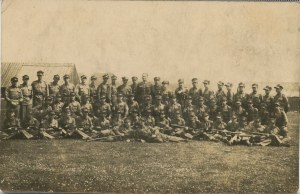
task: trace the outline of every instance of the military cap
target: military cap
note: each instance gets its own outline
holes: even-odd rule
[[[106,96],[101,96],[100,99],[106,99]]]
[[[261,121],[261,118],[258,116],[256,116],[255,119],[255,121]]]
[[[68,93],[63,93],[63,97],[68,97],[69,96]]]
[[[147,73],[143,73],[142,76],[143,78],[144,76],[148,77],[148,74]]]
[[[170,99],[168,94],[167,96],[166,94],[165,99]]]
[[[90,96],[86,94],[81,97],[84,99],[90,99]]]
[[[241,104],[241,102],[242,101],[238,100],[234,103],[239,104]]]
[[[66,106],[64,110],[67,111],[69,110],[70,112],[70,107],[68,106]]]
[[[160,77],[154,77],[154,81],[160,81]]]
[[[237,118],[235,114],[234,116],[233,114],[232,119],[236,119]]]
[[[241,82],[239,83],[239,87],[245,87],[245,84]]]
[[[158,100],[161,100],[162,98],[162,96],[161,95],[157,95],[154,97]]]
[[[75,96],[75,94],[76,93],[72,92],[71,91],[70,96]]]
[[[147,111],[145,112],[151,113],[153,111],[149,108],[145,110]]]
[[[269,120],[274,122],[276,119],[276,118],[272,116],[272,117],[269,118]]]
[[[252,86],[253,87],[258,87],[258,84],[257,83],[253,83]]]
[[[193,78],[192,80],[193,84],[194,82],[198,82],[198,79],[197,78]]]
[[[120,114],[123,113],[119,110],[115,112],[118,114]]]
[[[112,75],[111,79],[113,80],[117,80],[117,76],[113,75]]]
[[[105,74],[101,77],[103,77],[103,79],[109,79],[109,75],[107,74]]]
[[[192,100],[192,97],[191,96],[187,96],[187,100]]]
[[[272,89],[273,88],[269,86],[266,86],[266,87],[262,89],[265,90],[271,91]]]
[[[283,86],[279,84],[277,84],[274,88],[278,89],[277,88],[283,89]]]
[[[118,93],[117,95],[118,97],[122,97],[124,95],[122,93]]]
[[[133,109],[129,112],[134,113],[138,113],[138,110],[137,109]]]
[[[49,115],[56,115],[55,111],[49,111]]]
[[[65,79],[67,79],[71,77],[67,74],[66,74],[62,77]]]
[[[169,81],[163,81],[162,84],[169,84]]]
[[[122,76],[122,80],[128,80],[128,78],[124,76],[123,78]]]
[[[210,103],[216,103],[216,101],[213,97],[210,101]]]
[[[150,95],[146,95],[145,98],[146,100],[150,100],[151,99]]]
[[[133,76],[132,79],[133,80],[135,81],[139,79],[135,76]]]
[[[18,82],[18,78],[16,77],[12,77],[11,80],[11,82]]]
[[[60,76],[57,74],[52,77],[55,78],[60,79]]]
[[[248,100],[247,102],[248,104],[252,104],[253,103],[252,100]]]
[[[203,117],[205,117],[209,116],[209,114],[205,112],[203,115]]]
[[[220,81],[219,80],[218,85],[223,86],[224,84],[224,83]]]
[[[45,73],[43,71],[39,70],[38,72],[37,70],[37,75],[43,75]]]
[[[164,111],[160,111],[159,114],[161,115],[165,115]]]
[[[88,110],[85,106],[84,108],[82,108],[83,113],[84,112],[88,112]]]
[[[81,79],[87,79],[87,78],[84,74],[83,76],[82,74]]]
[[[229,82],[225,84],[225,86],[230,87],[232,87],[232,83]]]
[[[203,83],[206,84],[210,84],[210,81],[208,80],[204,80]]]
[[[96,80],[97,78],[94,74],[92,77],[91,75],[91,80]]]
[[[53,97],[50,96],[46,97],[47,102],[48,101],[51,101],[53,99],[51,98]]]
[[[204,101],[204,99],[201,95],[199,98],[199,101]]]
[[[175,114],[177,114],[177,115],[182,113],[178,110],[176,110]]]
[[[100,114],[106,114],[107,112],[107,110],[103,109],[101,111],[100,109]]]
[[[23,75],[22,79],[23,78],[25,80],[29,80],[29,76],[27,75]]]
[[[133,93],[129,93],[128,96],[130,97],[134,97],[134,94]]]
[[[222,117],[222,115],[220,113],[216,115],[216,119],[217,118],[221,119]]]
[[[274,105],[276,106],[280,106],[280,103],[279,102],[275,102]]]
[[[179,79],[178,82],[179,83],[184,83],[184,80],[183,79]]]

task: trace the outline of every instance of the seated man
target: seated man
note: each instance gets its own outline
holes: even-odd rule
[[[251,135],[252,129],[248,124],[248,122],[247,117],[242,117],[240,121],[240,125],[238,130],[234,133],[233,134],[233,135],[227,143],[229,144],[227,145],[239,144],[246,145],[250,146],[254,144],[250,143],[250,139],[252,138],[252,133]]]
[[[138,110],[134,109],[132,109],[129,115],[131,116],[129,116],[130,122],[131,124],[134,129],[143,127],[142,120],[140,116],[138,114]]]
[[[89,111],[87,107],[85,107],[82,109],[82,113],[83,115],[79,118],[78,123],[78,131],[79,129],[82,133],[78,134],[83,137],[82,138],[86,139],[90,137],[87,136],[96,137],[98,135],[97,131],[94,130],[93,120],[89,115]]]
[[[236,115],[233,115],[232,118],[228,123],[227,128],[228,130],[233,132],[238,131],[239,127],[239,123]]]
[[[181,117],[181,113],[178,109],[176,112],[176,114],[175,118],[171,119],[170,125],[173,129],[171,135],[178,135],[180,136],[185,133],[185,120]]]
[[[51,136],[55,138],[61,138],[63,134],[66,134],[66,131],[60,128],[59,127],[59,123],[57,119],[57,117],[55,111],[51,111],[48,116],[43,119],[41,123],[41,128],[42,128],[44,132],[46,132]],[[51,140],[51,137],[50,138]]]

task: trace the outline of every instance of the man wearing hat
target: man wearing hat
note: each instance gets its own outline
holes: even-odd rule
[[[266,86],[266,87],[262,89],[265,91],[265,95],[262,98],[262,100],[261,107],[263,103],[266,107],[265,107],[267,111],[272,112],[273,110],[273,106],[274,100],[273,96],[270,95],[270,93],[272,89],[272,87],[268,86]]]
[[[50,82],[49,86],[48,84],[49,90],[49,97],[50,95],[53,99],[54,102],[55,100],[55,99],[60,90],[60,85],[58,83],[60,79],[60,76],[58,75],[54,75],[53,80],[53,82]]]
[[[166,108],[164,104],[162,104],[162,97],[160,95],[156,95],[158,96],[155,96],[155,102],[153,106],[153,115],[156,120],[159,118],[159,114],[161,114],[161,112],[164,112],[165,114]]]
[[[158,95],[161,95],[162,89],[162,85],[160,83],[160,77],[154,77],[154,85],[152,85],[151,92],[153,98],[154,98]]]
[[[209,104],[208,108],[209,107],[208,113],[210,118],[214,121],[215,120],[218,113],[218,105],[217,107],[216,102],[214,98],[210,100]]]
[[[180,113],[182,117],[182,106],[178,103],[175,95],[173,94],[172,93],[171,98],[169,105],[166,108],[167,115],[170,119],[174,119],[176,116],[176,112],[180,112]]]
[[[170,102],[171,95],[172,93],[170,89],[168,88],[169,84],[169,81],[164,81],[162,82],[161,93],[163,103],[167,106]]]
[[[83,110],[84,108],[88,110],[88,115],[92,118],[94,118],[94,110],[92,104],[90,102],[90,96],[86,95],[83,95],[81,98],[81,109]]]
[[[75,92],[75,88],[74,84],[70,83],[70,75],[66,74],[63,76],[64,82],[65,83],[61,85],[60,90],[60,94],[65,97],[66,97],[67,102],[66,100],[65,105],[67,106],[70,102],[70,94],[73,92]]]
[[[254,107],[258,109],[260,108],[260,104],[262,101],[262,95],[257,92],[258,85],[259,84],[256,83],[252,84],[252,92],[248,95],[248,99],[252,100],[253,104]]]
[[[81,110],[81,106],[79,102],[75,100],[76,98],[76,94],[73,92],[70,93],[71,98],[70,96],[70,102],[68,106],[69,106],[71,114],[71,116],[75,118],[75,119],[82,115]]]
[[[152,115],[152,110],[151,108],[147,108],[144,112],[144,114],[142,118],[142,122],[144,127],[154,127],[155,125],[155,119]]]
[[[38,71],[37,74],[38,80],[32,82],[31,87],[32,85],[33,95],[33,107],[40,105],[43,105],[44,102],[46,97],[49,95],[48,84],[43,80],[44,72],[42,71]]]
[[[186,119],[188,118],[191,113],[196,114],[196,105],[195,107],[192,103],[192,98],[191,96],[187,96],[185,108],[184,106],[183,111],[183,118]]]
[[[240,100],[241,104],[244,109],[247,109],[247,95],[244,91],[245,87],[245,84],[241,82],[241,83],[238,84],[237,92],[234,96],[234,103],[238,100]]]
[[[129,94],[128,102],[127,104],[129,109],[129,113],[133,113],[131,112],[135,111],[139,114],[137,115],[140,115],[140,108],[138,103],[134,98],[134,94],[130,93],[132,94]]]
[[[215,98],[215,96],[213,90],[212,90],[209,88],[210,82],[209,80],[205,80],[203,81],[204,87],[204,89],[202,95],[204,98],[204,104],[208,106],[209,106],[211,100]]]
[[[106,115],[105,117],[107,118],[111,118],[112,114],[111,116],[112,111],[111,106],[110,104],[106,102],[106,96],[102,96],[101,95],[100,100],[97,104],[95,113],[97,117],[100,117],[101,113],[104,113],[105,111]]]
[[[236,115],[234,115],[230,118],[232,119],[228,122],[227,129],[230,131],[235,132],[239,130],[239,124],[240,126],[238,119]]]
[[[249,122],[253,121],[254,119],[258,117],[258,109],[253,106],[253,104],[252,100],[249,100],[247,101],[248,105],[246,110],[245,108],[246,112],[246,113],[248,121]]]
[[[192,97],[192,103],[193,105],[198,106],[198,100],[201,95],[202,97],[202,91],[199,87],[198,89],[198,80],[197,78],[193,78],[192,81],[192,87],[190,88],[188,93],[190,94],[188,95]]]
[[[78,100],[82,105],[82,100],[83,96],[90,96],[90,88],[87,82],[87,77],[84,75],[82,75],[81,78],[81,83],[78,84],[75,88],[75,93]]]
[[[227,105],[231,106],[233,109],[234,104],[233,102],[234,94],[232,90],[232,83],[228,82],[229,83],[225,84],[227,90],[226,95],[227,101]]]
[[[186,98],[188,95],[188,89],[184,87],[184,81],[183,79],[179,79],[178,82],[178,86],[175,91],[175,93],[177,100],[178,103],[181,104],[182,107],[185,107],[185,102]]]
[[[143,73],[142,76],[142,82],[138,83],[137,88],[137,97],[136,99],[140,105],[141,104],[144,102],[145,98],[145,96],[150,95],[151,97],[151,91],[152,85],[149,81],[148,83],[148,75],[147,73]]]
[[[231,107],[227,105],[227,100],[226,96],[223,96],[222,100],[221,98],[221,103],[218,109],[218,111],[221,115],[223,119],[224,122],[227,123],[231,120],[232,114],[232,109]]]
[[[116,75],[112,75],[111,80],[111,84],[110,88],[111,96],[115,96],[116,98],[117,94],[117,82],[116,84],[117,76]]]
[[[147,110],[151,110],[151,114],[152,114],[153,108],[152,99],[150,95],[146,95],[144,100],[146,101],[141,105],[140,104],[141,109],[141,113],[143,117],[144,116],[148,113],[146,113]]]
[[[98,99],[100,102],[100,98],[103,96],[107,97],[106,98],[106,102],[109,103],[111,102],[111,86],[108,84],[109,76],[108,74],[104,74],[103,77],[103,82],[100,84],[99,85],[97,89],[97,93]]]
[[[175,114],[176,115],[175,118],[171,119],[170,124],[170,125],[173,129],[174,135],[176,134],[180,135],[184,133],[185,124],[185,120],[181,117],[181,113],[180,111],[176,111]],[[171,135],[173,135],[172,132]]]
[[[130,79],[132,79],[132,83],[130,87],[131,87],[132,93],[134,96],[136,100],[137,95],[136,97],[137,91],[137,82],[138,78],[135,76],[134,76]]]
[[[43,118],[47,117],[50,111],[53,111],[52,104],[53,102],[52,97],[48,96],[47,96],[43,105],[40,105],[33,107],[33,111],[34,117],[38,119],[40,121],[42,121]]]
[[[21,90],[23,97],[23,101],[21,102],[20,111],[20,119],[22,124],[24,123],[27,114],[32,111],[32,99],[33,95],[32,90],[32,86],[28,84],[29,78],[29,76],[28,75],[24,75],[23,78],[23,82],[19,87]]]
[[[127,105],[123,100],[123,95],[120,93],[118,93],[117,96],[117,102],[115,110],[115,113],[120,112],[121,112],[121,118],[123,119],[127,117],[129,112],[129,109]]]
[[[218,87],[218,89],[215,94],[216,100],[217,105],[220,106],[222,103],[222,101],[225,96],[226,99],[226,95],[223,89],[224,83],[220,81],[219,81],[217,85]]]
[[[55,98],[55,100],[53,104],[53,111],[57,114],[55,115],[60,116],[63,110],[64,104],[62,101],[62,97],[60,93],[58,93]]]
[[[23,96],[22,91],[17,85],[18,81],[18,78],[17,77],[13,77],[12,79],[11,77],[11,85],[6,88],[5,93],[5,98],[7,102],[7,111],[8,113],[12,111],[15,113],[16,118],[19,118],[20,104],[23,100]]]
[[[289,110],[290,105],[289,104],[287,97],[282,93],[283,87],[282,85],[278,84],[274,87],[276,90],[276,95],[274,97],[274,103],[278,102],[279,103],[281,108],[287,113]]]
[[[126,77],[122,77],[122,83],[123,81],[122,85],[121,85],[117,88],[117,92],[122,94],[123,96],[123,101],[127,103],[128,97],[129,99],[129,94],[133,93],[132,92],[131,88],[128,84],[128,78]]]
[[[236,116],[238,121],[240,121],[243,116],[246,116],[246,113],[245,109],[241,106],[241,102],[242,101],[238,100],[235,102],[235,106],[233,108],[233,115],[234,115]]]
[[[197,103],[198,105],[196,107],[196,114],[199,120],[201,121],[205,118],[203,118],[204,113],[207,113],[208,112],[208,108],[204,103],[204,99],[201,95],[198,99],[198,103]]]
[[[90,97],[90,101],[93,106],[94,107],[95,107],[95,103],[98,101],[97,98],[97,87],[95,81],[96,83],[97,78],[94,74],[92,77],[91,75],[91,80],[89,85]]]
[[[280,107],[280,103],[279,102],[275,102],[274,105],[274,109],[272,113],[271,112],[271,117],[273,117],[277,120],[275,120],[275,125],[280,129],[279,134],[284,137],[287,137],[288,131],[287,124],[288,126],[288,119],[286,114],[284,110]]]
[[[82,109],[82,116],[79,117],[78,123],[78,127],[83,129],[82,130],[83,132],[89,134],[90,136],[93,132],[94,124],[93,125],[93,120],[89,115],[89,110],[85,107],[83,108]]]

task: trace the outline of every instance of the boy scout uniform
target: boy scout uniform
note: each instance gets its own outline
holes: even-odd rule
[[[35,80],[37,81],[33,81],[31,85],[32,86],[33,94],[33,107],[40,105],[44,105],[43,104],[45,100],[45,99],[48,95],[49,94],[47,82],[43,81]],[[38,71],[37,74],[39,76],[43,76],[44,74],[44,72],[42,71]]]
[[[22,90],[18,87],[17,86],[18,78],[16,77],[11,78],[11,79],[12,84],[13,82],[16,84],[14,85],[12,85],[6,88],[5,93],[5,98],[7,102],[7,111],[8,113],[12,111],[14,111],[17,118],[19,117],[20,103],[21,101],[22,103],[23,97]]]
[[[20,116],[21,122],[25,121],[26,117],[27,114],[32,111],[32,86],[30,85],[25,84],[27,83],[23,83],[18,87],[20,88],[23,95],[23,101],[21,102],[20,113],[21,113]],[[28,75],[24,75],[23,78],[23,80],[29,80],[29,76]]]

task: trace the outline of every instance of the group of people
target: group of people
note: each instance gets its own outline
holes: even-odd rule
[[[252,84],[252,93],[245,94],[245,83],[239,83],[235,93],[232,88],[234,84],[218,82],[218,88],[216,92],[210,89],[210,80],[203,80],[203,88],[198,87],[198,78],[192,78],[192,87],[189,89],[185,87],[183,78],[178,80],[178,86],[174,92],[169,87],[169,81],[161,81],[159,76],[154,78],[154,83],[149,82],[147,73],[142,74],[142,81],[138,83],[138,78],[134,76],[130,85],[127,77],[122,77],[122,85],[116,85],[117,76],[104,74],[102,83],[98,85],[95,84],[97,77],[91,76],[89,84],[87,76],[81,75],[81,82],[76,86],[70,82],[70,75],[63,75],[64,84],[59,85],[60,75],[54,75],[53,82],[48,84],[43,80],[44,71],[37,71],[37,80],[30,84],[28,75],[23,76],[23,82],[19,86],[17,77],[11,78],[11,86],[6,88],[5,93],[7,111],[6,118],[0,137],[4,139],[23,138],[29,139],[34,138],[79,138],[91,140],[108,141],[120,140],[150,142],[176,142],[192,140],[199,140],[222,141],[230,145],[239,144],[264,146],[269,145],[289,145],[289,139],[287,126],[288,122],[286,113],[290,110],[287,97],[282,93],[283,87],[279,84],[274,87],[276,91],[275,97],[270,94],[272,87],[268,86],[264,87],[265,94],[261,95],[258,91],[258,84]]]

